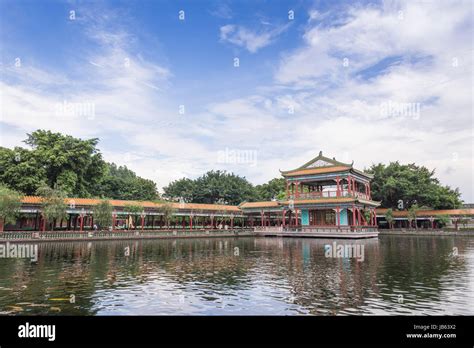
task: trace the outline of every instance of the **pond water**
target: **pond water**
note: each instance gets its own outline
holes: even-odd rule
[[[22,314],[79,315],[452,315],[474,315],[474,237],[381,236],[377,239],[356,241],[308,239],[252,238],[254,237],[131,241],[37,243],[37,260],[25,258],[0,258],[0,313],[4,315]]]

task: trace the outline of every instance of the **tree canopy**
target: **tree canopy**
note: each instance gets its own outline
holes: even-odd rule
[[[26,195],[34,195],[39,188],[44,186],[57,187],[69,197],[96,197],[132,200],[152,200],[158,198],[156,185],[153,181],[142,178],[126,167],[118,167],[114,164],[105,162],[100,152],[97,148],[98,138],[83,140],[70,136],[43,130],[37,130],[27,135],[25,142],[31,149],[16,147],[12,149],[0,147],[0,182],[12,189],[16,190]]]
[[[274,178],[267,183],[260,185],[255,186],[258,201],[269,201],[275,199],[284,199],[286,192],[286,180],[283,178]]]
[[[164,188],[164,196],[168,198],[176,200],[182,198],[185,202],[215,204],[224,204],[237,205],[244,201],[254,201],[257,197],[254,186],[245,178],[225,171],[218,171],[210,171],[195,180],[185,178],[174,181]]]
[[[460,193],[457,188],[453,190],[448,186],[443,186],[438,179],[434,177],[435,171],[422,166],[418,166],[414,164],[401,165],[398,161],[392,162],[388,165],[381,164],[372,165],[366,172],[374,174],[374,178],[371,183],[372,198],[381,202],[382,207],[393,208],[399,210],[407,210],[413,205],[428,207],[435,209],[447,209],[458,208],[462,203],[460,197]]]
[[[0,184],[0,232],[3,231],[4,224],[11,223],[15,223],[16,219],[19,214],[20,209],[21,205],[21,195],[17,192],[6,187]]]

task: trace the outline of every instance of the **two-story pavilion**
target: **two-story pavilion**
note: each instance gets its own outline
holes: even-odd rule
[[[282,201],[243,203],[240,207],[245,213],[253,216],[258,225],[258,219],[262,227],[275,226],[291,229],[315,229],[319,227],[329,229],[352,231],[363,228],[376,227],[376,216],[375,209],[380,203],[371,199],[370,181],[373,176],[354,168],[352,164],[345,163],[326,157],[320,152],[318,156],[300,167],[292,170],[281,171],[282,176],[286,179],[286,200]]]

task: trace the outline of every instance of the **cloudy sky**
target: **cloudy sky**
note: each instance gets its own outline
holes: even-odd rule
[[[446,1],[428,0],[403,2],[271,1],[104,1],[98,2],[64,1],[0,0],[1,80],[0,146],[21,146],[26,133],[41,128],[85,138],[97,137],[105,159],[130,168],[142,176],[155,180],[160,189],[171,181],[183,177],[194,178],[211,169],[222,169],[235,172],[258,184],[280,175],[278,170],[294,169],[320,152],[363,169],[373,163],[394,161],[413,162],[434,169],[443,183],[460,189],[464,200],[473,203],[473,148],[472,1]]]

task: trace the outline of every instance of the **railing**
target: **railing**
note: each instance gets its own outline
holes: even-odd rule
[[[245,229],[240,228],[238,229],[209,229],[177,230],[143,231],[139,230],[119,231],[88,231],[84,232],[64,231],[51,231],[39,232],[17,231],[8,231],[0,233],[0,240],[29,240],[33,241],[48,240],[66,240],[111,239],[130,238],[134,239],[147,238],[172,237],[213,236],[236,235],[244,234],[253,231],[249,228]]]
[[[364,199],[369,199],[369,196],[364,193],[360,192],[354,192],[350,193],[349,191],[345,190],[339,192],[339,196],[337,195],[337,191],[332,190],[330,191],[316,191],[303,193],[291,194],[289,195],[289,199],[297,200],[312,199],[324,198],[347,197],[356,197]]]
[[[336,232],[347,233],[351,232],[356,233],[373,232],[377,232],[378,230],[377,226],[336,226],[329,225],[325,226],[305,226],[291,227],[273,226],[255,227],[253,232],[299,232],[303,233],[326,232]]]

